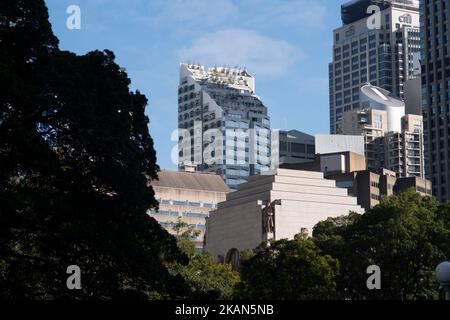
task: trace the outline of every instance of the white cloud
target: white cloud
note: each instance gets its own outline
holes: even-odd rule
[[[151,15],[151,23],[158,25],[177,24],[177,27],[185,28],[200,27],[204,28],[207,27],[222,25],[234,20],[239,16],[239,8],[234,4],[232,0],[166,0],[162,1],[154,1],[151,7],[157,10],[156,15]]]
[[[296,27],[300,30],[304,28],[315,28],[322,29],[326,24],[326,18],[327,12],[325,4],[319,1],[303,0],[295,0],[291,1],[281,0],[243,0],[242,5],[248,9],[252,8],[253,12],[251,22],[260,26],[275,25],[292,27]]]
[[[225,66],[233,66],[237,65],[247,68],[251,74],[258,76],[279,76],[287,73],[296,62],[304,56],[301,50],[287,42],[282,40],[273,39],[262,35],[253,30],[237,29],[227,29],[206,34],[194,40],[191,46],[180,50],[179,55],[180,61],[188,61],[211,65]]]

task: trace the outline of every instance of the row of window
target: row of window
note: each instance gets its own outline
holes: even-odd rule
[[[151,211],[151,215],[154,216],[164,216],[181,217],[200,218],[205,218],[209,217],[209,214],[205,213],[186,212],[182,212],[167,210],[158,210],[160,211],[152,212]]]
[[[179,87],[178,92],[179,94],[186,93],[190,91],[194,90],[195,86],[196,85],[189,85],[191,86],[186,85],[182,87]]]
[[[300,143],[281,141],[280,142],[280,152],[281,152],[304,153],[311,154],[315,155],[315,145]]]
[[[172,200],[160,199],[157,201],[161,204],[166,205],[186,206],[198,207],[215,208],[217,207],[217,205],[212,203],[198,202],[184,201]]]
[[[168,222],[162,221],[158,223],[163,227],[166,228],[166,229],[175,227],[178,223],[176,222]],[[189,226],[194,228],[198,230],[204,230],[205,228],[205,224],[190,224]]]

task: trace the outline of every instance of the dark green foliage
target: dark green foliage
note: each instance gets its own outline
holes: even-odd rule
[[[246,253],[246,258],[241,261],[241,283],[237,286],[236,298],[247,299],[295,300],[332,299],[336,296],[336,280],[338,274],[339,264],[337,260],[321,252],[311,239],[307,239],[304,235],[300,234],[292,241],[284,240],[270,242],[270,245],[264,243],[254,251],[253,255]]]
[[[448,203],[440,204],[434,198],[424,197],[413,191],[409,191],[396,196],[389,198],[363,215],[350,214],[350,216],[327,220],[316,225],[313,235],[315,243],[325,252],[339,259],[341,267],[338,291],[341,298],[362,299],[394,299],[398,300],[435,299],[439,297],[439,287],[435,279],[435,268],[441,262],[449,259],[450,237],[450,212]],[[381,269],[381,290],[370,291],[365,284],[369,275],[365,272],[370,265],[378,265]]]
[[[194,231],[190,225],[179,221],[174,228],[178,234],[178,245],[180,249],[184,253],[189,257],[189,262],[186,266],[178,263],[171,264],[172,273],[180,275],[186,282],[189,286],[192,293],[189,298],[198,299],[229,299],[232,297],[234,288],[239,281],[239,274],[232,269],[231,265],[227,264],[218,264],[214,262],[211,254],[207,252],[197,253],[195,247],[189,238],[198,236],[198,232]]]
[[[47,8],[42,0],[3,0],[0,4],[0,291],[0,298],[23,298],[42,299],[65,298],[159,298],[185,296],[189,292],[182,279],[169,273],[166,264],[171,262],[186,263],[186,256],[180,253],[174,239],[146,214],[148,209],[157,207],[153,191],[148,185],[149,180],[155,178],[158,169],[152,140],[148,132],[148,119],[144,113],[147,102],[145,95],[129,90],[130,81],[125,73],[114,61],[114,53],[97,51],[81,56],[59,50],[48,20]],[[66,268],[70,265],[79,265],[82,273],[82,291],[69,291],[66,287]]]

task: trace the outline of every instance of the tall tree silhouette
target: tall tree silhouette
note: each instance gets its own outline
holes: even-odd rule
[[[2,0],[0,7],[0,297],[45,299],[64,298],[86,299],[93,298],[170,298],[188,295],[182,279],[169,275],[166,263],[185,263],[187,258],[177,248],[176,240],[160,227],[155,220],[147,215],[147,210],[158,206],[148,181],[155,178],[158,168],[152,139],[148,131],[149,120],[144,114],[148,99],[139,92],[131,92],[129,88],[130,81],[126,73],[114,61],[114,54],[110,51],[96,51],[80,56],[58,49],[58,39],[52,33],[46,6],[42,0]],[[77,264],[81,270],[82,290],[68,290],[66,286],[66,267]]]

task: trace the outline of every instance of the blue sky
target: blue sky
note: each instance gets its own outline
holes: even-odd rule
[[[138,89],[149,98],[147,113],[150,118],[150,131],[155,143],[159,165],[163,168],[176,168],[171,159],[171,151],[176,142],[171,141],[171,134],[177,127],[177,94],[179,61],[194,62],[209,65],[245,67],[256,79],[256,92],[268,108],[273,129],[296,129],[312,134],[329,132],[328,100],[328,64],[331,60],[332,44],[332,30],[340,25],[340,5],[344,0],[120,0],[46,0],[54,32],[60,40],[60,48],[82,54],[95,49],[109,49],[115,52],[117,63],[126,69],[132,82],[132,89]],[[74,4],[81,8],[81,30],[70,30],[66,27],[67,7]]]

